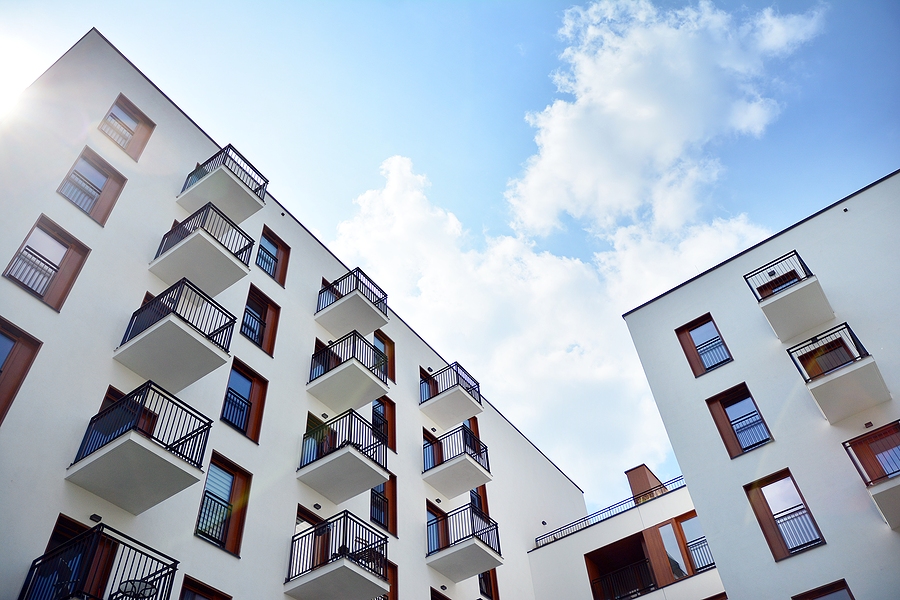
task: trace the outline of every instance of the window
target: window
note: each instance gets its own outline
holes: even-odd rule
[[[124,96],[120,94],[111,108],[99,125],[99,129],[136,161],[138,160],[155,127],[154,123],[130,101]]]
[[[208,472],[195,532],[198,536],[218,546],[235,555],[239,555],[252,475],[217,453],[213,453]]]
[[[488,600],[499,600],[500,597],[498,591],[496,569],[494,569],[478,574],[479,588],[479,593]]]
[[[256,287],[251,285],[241,326],[241,333],[270,355],[274,353],[275,338],[280,308],[266,296],[259,291]]]
[[[446,514],[435,505],[430,502],[426,502],[427,520],[427,554],[430,555],[446,547],[448,543],[448,535]]]
[[[843,579],[791,597],[791,600],[855,600],[845,580]]]
[[[441,443],[436,436],[427,430],[423,429],[423,453],[424,463],[423,472],[443,463],[443,448]]]
[[[372,402],[372,424],[375,433],[387,447],[396,452],[396,434],[395,411],[395,404],[386,395]]]
[[[900,422],[894,422],[844,443],[844,445],[864,480],[868,486],[875,485],[900,474]]]
[[[85,148],[73,167],[60,185],[57,191],[100,224],[104,225],[126,181],[124,177],[97,154],[89,148]]]
[[[41,346],[41,342],[16,327],[11,323],[0,317],[0,423],[1,425]]]
[[[390,475],[390,480],[371,489],[370,520],[378,525],[393,535],[397,535],[397,514],[396,491],[397,490],[396,479],[395,475]]]
[[[448,597],[442,594],[436,590],[432,588],[431,588],[430,592],[431,590],[430,600],[450,600]]]
[[[386,561],[386,572],[389,589],[388,593],[380,597],[380,600],[398,600],[398,569],[397,565],[389,561]]]
[[[482,485],[477,488],[470,490],[470,504],[485,516],[489,516],[489,512],[487,500],[486,486]]]
[[[743,383],[706,400],[714,422],[722,438],[730,457],[734,458],[761,446],[773,439],[746,385]]]
[[[694,375],[699,376],[732,360],[731,356],[710,314],[707,314],[675,330]]]
[[[807,507],[789,471],[785,470],[744,486],[745,491],[775,560],[781,560],[802,551],[825,543],[811,513]]]
[[[231,600],[232,597],[187,576],[185,576],[179,600]]]
[[[4,275],[43,300],[47,304],[56,310],[60,310],[90,250],[45,216],[41,216],[8,266]]]
[[[236,428],[254,441],[258,443],[267,387],[267,381],[244,364],[235,359],[230,374],[222,411],[221,420]]]
[[[429,399],[437,395],[438,395],[438,384],[437,380],[433,378],[430,372],[420,367],[420,403],[424,402]]]
[[[387,358],[387,362],[381,365],[382,373],[392,381],[395,381],[394,342],[380,330],[374,331],[374,346],[384,354]]]
[[[265,272],[283,286],[285,285],[286,275],[290,252],[290,248],[277,236],[264,226],[260,239],[257,255],[256,264]]]

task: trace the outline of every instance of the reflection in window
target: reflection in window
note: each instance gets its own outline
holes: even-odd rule
[[[687,576],[688,574],[678,543],[672,524],[667,524],[659,528],[659,530],[673,574],[676,580]]]

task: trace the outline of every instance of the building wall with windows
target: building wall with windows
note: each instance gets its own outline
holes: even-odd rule
[[[486,598],[473,567],[496,565],[494,598],[534,598],[527,553],[548,523],[567,522],[586,513],[582,492],[484,398],[477,410],[478,442],[487,445],[490,478],[473,458],[482,448],[463,433],[442,445],[442,468],[463,462],[463,470],[427,482],[423,475],[423,432],[440,437],[457,430],[472,415],[450,410],[424,411],[420,369],[431,375],[452,372],[456,380],[438,382],[470,411],[481,393],[395,313],[358,293],[368,280],[356,275],[357,292],[329,288],[350,271],[270,195],[259,192],[261,181],[239,155],[226,153],[94,29],[27,89],[14,114],[0,124],[0,167],[4,216],[0,221],[0,261],[7,261],[0,283],[0,357],[8,367],[0,371],[0,498],[1,520],[0,600],[15,599],[28,578],[27,598],[57,598],[63,593],[94,593],[101,597],[128,597],[177,598],[331,597],[348,581],[371,590],[373,569],[393,572],[392,598],[426,598],[431,588],[449,598]],[[371,487],[393,476],[394,534],[373,522]],[[426,501],[446,512],[468,510],[465,524],[436,526],[439,548],[429,559]],[[25,263],[21,256],[36,226],[63,245],[62,255]],[[393,405],[393,431],[372,432],[372,402],[385,394]],[[469,490],[456,490],[460,481],[477,482],[486,498],[486,512],[472,513]],[[349,307],[345,315],[316,320],[320,299]],[[379,363],[374,329],[393,344],[392,365]],[[352,405],[361,428],[344,430],[334,420]],[[340,340],[353,328],[365,328],[348,359]],[[114,531],[78,535],[94,515]],[[126,550],[134,556],[162,553],[140,567],[121,563]],[[73,539],[100,540],[93,550],[72,550]],[[483,539],[498,533],[503,563]],[[213,156],[224,156],[229,165],[196,169]],[[461,548],[471,554],[445,561],[446,553]],[[174,578],[168,579],[169,558],[180,561]],[[373,483],[363,490],[346,488],[347,481]],[[300,579],[320,581],[320,588],[296,586]],[[250,175],[251,186],[237,179],[237,172]],[[312,464],[297,472],[302,459],[312,456]],[[290,568],[303,573],[285,584]],[[307,546],[291,539],[308,532]],[[359,519],[333,520],[347,511]],[[206,193],[215,207],[204,209]]]
[[[900,388],[900,353],[894,339],[900,327],[894,300],[900,290],[900,263],[894,258],[900,211],[900,175],[893,173],[624,315],[707,536],[730,599],[848,597],[844,585],[855,598],[884,599],[896,597],[900,576],[892,566],[900,548],[894,475],[900,470],[900,441],[895,423],[900,417],[900,406],[893,397]],[[715,323],[704,331],[697,330],[701,323]]]

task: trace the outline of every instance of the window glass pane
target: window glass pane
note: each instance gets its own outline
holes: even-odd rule
[[[252,385],[252,381],[248,378],[236,370],[232,370],[229,378],[228,387],[235,391],[246,399],[250,399],[250,393]]]
[[[659,529],[674,577],[677,579],[687,576],[687,572],[674,530],[671,524],[667,524],[659,528]]]
[[[373,344],[377,349],[383,353],[386,353],[386,345],[384,341],[376,335],[374,338],[374,344]]]
[[[819,597],[819,600],[848,600],[852,599],[847,590],[841,590]]]
[[[430,511],[427,512],[427,534],[428,552],[435,552],[440,546],[440,526],[438,520],[438,516]]]
[[[690,335],[696,347],[704,343],[718,337],[718,333],[713,322],[710,321],[690,331]]]
[[[99,189],[102,189],[108,180],[107,176],[83,158],[80,158],[77,163],[75,169],[82,176]]]
[[[757,411],[752,399],[747,398],[724,408],[730,421],[734,421],[749,414],[756,413]]]
[[[689,543],[704,536],[698,516],[681,522],[681,526],[686,540]]]
[[[762,487],[762,491],[768,504],[774,515],[792,507],[802,504],[802,501],[792,479],[788,477]]]
[[[25,244],[30,247],[58,267],[67,250],[67,247],[39,228],[37,228],[32,231]]]
[[[0,334],[0,371],[1,371],[16,341],[1,333]]]
[[[139,122],[131,116],[117,105],[114,105],[111,112],[115,116],[134,132],[137,128]]]
[[[264,248],[271,254],[274,256],[277,256],[277,250],[278,250],[277,246],[266,237],[263,235],[260,239],[260,245]]]
[[[214,464],[210,464],[205,489],[214,494],[221,499],[226,501],[230,501],[232,488],[234,480],[234,475],[228,472]]]

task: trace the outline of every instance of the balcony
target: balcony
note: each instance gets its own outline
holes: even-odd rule
[[[648,559],[644,559],[591,580],[591,587],[595,600],[615,600],[635,598],[656,590],[657,586]]]
[[[699,573],[711,569],[715,567],[715,563],[705,536],[704,536],[688,542],[687,541],[686,546],[694,573]]]
[[[101,524],[73,538],[33,561],[19,595],[18,600],[59,600],[71,598],[121,600],[133,599],[166,600],[170,597],[178,562],[106,525]]]
[[[227,362],[232,333],[236,318],[189,281],[182,279],[144,305],[133,314],[120,346],[114,352],[115,359],[144,378],[153,380],[175,394]]]
[[[262,208],[265,203],[265,193],[268,180],[256,169],[236,150],[229,144],[188,175],[177,201],[186,211],[193,212],[212,202],[230,219],[236,223],[240,223]]]
[[[211,296],[216,296],[249,273],[249,263],[254,243],[253,239],[210,202],[163,236],[155,258],[148,269],[167,284],[172,284],[183,278],[188,279]]]
[[[343,502],[387,481],[390,475],[387,469],[387,451],[383,436],[379,435],[365,419],[351,409],[305,434],[303,439],[301,460],[297,475],[298,479],[336,504]]]
[[[807,508],[802,503],[781,511],[773,515],[777,527],[790,554],[794,554],[824,543],[820,533]]]
[[[387,537],[375,531],[350,512],[344,511],[325,521],[295,535],[292,539],[288,574],[285,583],[284,593],[295,598],[323,600],[371,600],[388,592],[387,571]]]
[[[25,288],[39,297],[43,298],[51,282],[58,272],[58,266],[31,247],[26,245],[15,257],[6,274],[7,277],[13,279]]]
[[[388,323],[387,294],[363,273],[361,269],[357,268],[322,288],[319,292],[315,320],[333,335],[342,336],[354,330],[363,335],[368,335]]]
[[[744,276],[756,299],[778,338],[785,341],[822,324],[832,319],[835,315],[817,279],[795,250],[777,259]]]
[[[199,481],[202,475],[201,466],[212,421],[150,381],[91,418],[75,459],[68,469],[67,480],[136,515],[154,506]]]
[[[436,442],[425,443],[423,451],[424,466],[423,479],[436,490],[448,498],[459,496],[492,480],[488,458],[488,449],[465,424],[438,438]]]
[[[854,414],[890,400],[890,394],[875,362],[847,324],[843,323],[787,350],[826,419],[833,424]]]
[[[900,439],[900,421],[896,421],[868,433],[843,443],[851,459],[857,468],[871,496],[883,518],[893,530],[900,530],[900,476]]]
[[[463,368],[456,362],[420,380],[420,410],[442,429],[448,429],[482,412],[480,389],[478,382]]]
[[[313,354],[311,362],[310,375],[307,391],[336,412],[343,412],[349,409],[359,409],[387,393],[388,389],[386,372],[387,356],[354,331]]]
[[[498,524],[470,503],[427,523],[427,547],[426,564],[452,581],[457,583],[499,566],[503,564],[499,540]]]

